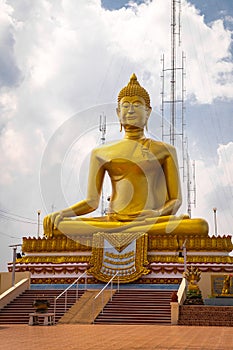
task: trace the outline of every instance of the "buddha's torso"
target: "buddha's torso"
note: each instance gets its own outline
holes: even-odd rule
[[[105,145],[98,149],[96,155],[110,178],[112,186],[112,191],[109,210],[114,213],[120,213],[124,215],[129,215],[146,210],[154,210],[161,206],[166,200],[166,185],[163,170],[163,163],[169,152],[165,146],[161,147],[162,143],[149,139],[145,139],[138,141],[127,139]]]

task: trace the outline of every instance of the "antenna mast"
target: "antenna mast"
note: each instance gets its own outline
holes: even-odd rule
[[[184,118],[184,95],[185,91],[184,86],[185,69],[184,65],[185,61],[185,56],[182,51],[181,62],[181,67],[177,67],[177,41],[180,46],[181,40],[181,33],[180,35],[181,24],[180,20],[181,14],[181,0],[171,0],[171,64],[170,68],[165,68],[165,59],[164,54],[161,59],[162,65],[162,76],[161,74],[162,82],[161,103],[162,125],[162,140],[169,139],[167,140],[170,144],[175,145],[176,143],[177,136],[182,136],[182,142],[184,142],[184,127],[185,123]],[[165,86],[165,79],[170,75],[170,97],[168,97],[167,86]],[[165,125],[165,116],[169,114],[170,111],[170,123],[169,127]],[[177,83],[177,78],[179,78],[179,86]],[[176,8],[179,4],[178,13]],[[178,34],[178,41],[175,39]]]
[[[171,0],[171,48],[170,67],[165,69],[165,58],[163,53],[161,60],[162,66],[162,75],[161,73],[162,87],[161,98],[162,140],[176,146],[178,138],[178,136],[181,137],[182,159],[181,167],[183,176],[183,182],[187,180],[187,203],[189,216],[191,216],[191,205],[196,203],[195,167],[195,162],[192,170],[194,175],[192,180],[193,188],[191,188],[190,173],[190,160],[188,152],[188,145],[186,144],[185,125],[185,53],[178,48],[181,46],[181,0]],[[191,193],[193,190],[195,196],[194,201],[191,201]],[[170,94],[169,90],[168,79],[170,82]],[[169,122],[165,123],[167,119]]]
[[[106,117],[103,112],[103,115],[100,115],[99,124],[99,130],[101,133],[101,143],[102,145],[105,144],[106,138],[105,139],[106,131]],[[101,203],[101,216],[104,216],[105,214],[104,197],[104,189],[102,186]]]
[[[170,143],[175,146],[175,139],[176,117],[176,1],[172,0],[171,13],[171,71],[170,90],[171,88],[170,97],[170,107],[171,105],[170,112]]]

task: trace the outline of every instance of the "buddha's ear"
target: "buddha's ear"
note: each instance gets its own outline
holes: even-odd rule
[[[116,110],[117,115],[120,121],[121,118],[120,113],[120,109],[119,105],[116,109]]]
[[[123,128],[121,120],[120,108],[119,105],[116,109],[116,111],[120,124],[120,132],[122,132],[122,128]]]

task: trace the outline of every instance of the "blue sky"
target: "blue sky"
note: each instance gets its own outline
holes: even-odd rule
[[[170,1],[158,0],[133,2],[101,0],[60,1],[42,0],[33,2],[28,0],[0,0],[0,109],[1,113],[0,128],[1,169],[0,186],[0,229],[1,247],[0,270],[5,270],[12,253],[8,245],[21,242],[22,236],[37,236],[37,209],[41,210],[42,217],[53,209],[60,210],[85,196],[86,176],[89,151],[101,141],[98,127],[99,113],[106,113],[108,122],[107,140],[120,137],[114,109],[118,92],[128,81],[131,74],[135,71],[140,82],[150,92],[154,114],[150,119],[149,131],[160,139],[161,56],[165,53],[166,67],[170,65]],[[188,139],[190,157],[196,164],[197,207],[192,209],[192,216],[204,217],[210,224],[210,236],[214,233],[212,208],[217,207],[219,234],[232,234],[233,220],[233,126],[232,118],[233,100],[233,60],[232,56],[233,2],[224,0],[194,1],[182,0],[182,48],[186,56],[186,75],[185,79],[186,97],[186,132]],[[71,120],[76,120],[75,129],[77,136],[63,135],[64,131]],[[186,211],[186,199],[184,195],[183,213]]]
[[[224,16],[226,14],[232,14],[233,8],[233,6],[232,1],[228,0],[221,0],[223,1],[215,0],[204,1],[200,0],[194,0],[188,1],[193,4],[197,8],[198,8],[201,14],[204,14],[207,23],[220,18]],[[126,6],[128,5],[128,1],[122,0],[101,0],[102,6],[107,9],[112,10],[120,9],[121,7]],[[139,1],[134,1],[138,4],[141,4],[145,1],[141,0]]]

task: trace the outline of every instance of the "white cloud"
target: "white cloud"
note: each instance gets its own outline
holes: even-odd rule
[[[91,101],[100,102],[112,100],[132,70],[136,70],[140,77],[147,77],[144,83],[149,90],[154,92],[156,106],[159,102],[160,82],[160,59],[163,52],[168,66],[170,43],[169,3],[159,0],[114,11],[107,11],[100,7],[100,1],[81,1],[77,2],[65,1],[55,3],[44,0],[33,4],[28,12],[28,17],[23,18],[16,13],[13,22],[15,26],[15,52],[19,66],[23,72],[27,83],[32,89],[41,87],[49,93],[53,92],[62,97],[64,102],[74,105],[75,95],[80,99],[76,101],[75,108],[82,108],[88,105]],[[223,60],[230,55],[229,49],[231,41],[230,32],[224,29],[222,20],[214,21],[211,27],[207,26],[201,17],[193,7],[184,2],[183,15],[183,48],[187,57],[187,71],[190,83],[187,87],[188,94],[196,97],[197,102],[204,103],[209,102],[218,97],[232,97],[231,79],[232,63]],[[112,86],[111,92],[108,86]],[[15,6],[15,1],[11,2]]]
[[[228,144],[224,145],[219,145],[219,147],[217,151],[219,158],[218,168],[221,169],[221,184],[224,186],[230,186],[232,189],[232,198],[233,196],[233,142],[229,142]]]
[[[187,90],[188,95],[194,95],[197,103],[210,103],[216,98],[233,98],[232,80],[233,78],[233,68],[232,61],[228,60],[232,58],[230,53],[231,37],[231,32],[225,29],[222,20],[218,20],[214,22],[209,27],[206,23],[205,25],[203,16],[198,16],[193,6],[187,5],[183,13],[184,32],[187,34],[182,36],[187,57],[187,75],[189,79]],[[224,80],[220,78],[224,76]]]
[[[210,225],[210,233],[214,235],[213,216],[213,208],[217,207],[218,217],[218,233],[223,234],[232,234],[233,204],[233,141],[225,145],[220,145],[217,151],[218,157],[218,165],[214,164],[207,166],[204,161],[200,161],[196,162],[196,175],[198,187],[197,192],[197,208],[193,211],[195,216],[201,217],[204,212]]]
[[[14,187],[14,180],[19,176],[24,175],[34,175],[35,168],[37,168],[38,160],[38,155],[43,149],[45,144],[41,130],[36,130],[32,131],[31,135],[26,135],[21,131],[8,128],[4,133],[2,138],[0,140],[0,144],[2,155],[0,161],[1,169],[5,169],[0,179],[0,185],[12,184]],[[21,189],[14,188],[15,192],[16,191]]]

